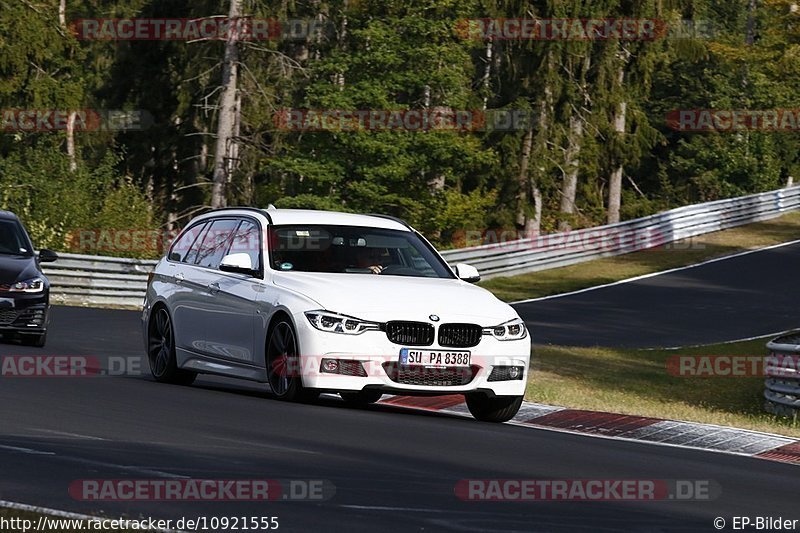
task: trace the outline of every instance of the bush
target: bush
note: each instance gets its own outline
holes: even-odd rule
[[[132,181],[115,177],[116,156],[109,156],[91,167],[82,165],[74,172],[70,172],[68,159],[54,139],[13,151],[8,157],[0,158],[0,208],[14,212],[20,217],[28,230],[36,248],[49,248],[57,251],[138,257],[155,255],[151,250],[123,250],[113,247],[103,249],[81,246],[76,237],[82,231],[112,229],[155,230],[152,211],[144,195]]]

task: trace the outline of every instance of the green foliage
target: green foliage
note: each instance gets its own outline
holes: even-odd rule
[[[141,190],[130,181],[116,178],[117,159],[109,156],[90,169],[83,165],[74,172],[69,171],[69,159],[53,146],[55,139],[44,139],[38,146],[23,148],[0,160],[0,208],[14,212],[24,221],[36,248],[49,248],[59,251],[104,252],[108,255],[116,255],[113,250],[79,250],[74,248],[76,235],[81,231],[106,229],[143,230],[155,229],[150,206]],[[132,251],[121,255],[141,256],[141,252]]]
[[[458,240],[458,236],[466,231],[480,231],[484,226],[487,214],[496,204],[497,192],[478,189],[474,190],[467,194],[462,193],[454,189],[442,191],[437,198],[439,207],[431,222],[433,226],[441,231],[437,241],[443,247],[447,247],[449,243]]]
[[[239,91],[242,109],[238,155],[227,192],[228,203],[383,213],[404,217],[441,246],[452,246],[464,230],[515,227],[518,213],[534,214],[530,195],[518,205],[525,127],[506,131],[287,131],[274,119],[286,109],[337,110],[505,109],[531,112],[533,138],[526,187],[535,182],[542,195],[542,231],[555,231],[563,221],[577,228],[605,221],[609,176],[616,167],[624,168],[622,217],[631,218],[690,203],[773,189],[800,172],[799,133],[693,133],[673,130],[664,118],[675,109],[796,109],[800,69],[800,15],[789,0],[762,0],[751,10],[750,0],[707,0],[663,2],[655,0],[539,0],[488,2],[481,0],[321,0],[310,2],[243,0],[244,11],[256,17],[320,21],[329,31],[303,39],[240,42]],[[154,118],[146,132],[77,132],[76,170],[71,172],[64,133],[0,133],[0,202],[23,217],[38,245],[66,250],[70,231],[95,228],[155,228],[177,219],[178,226],[209,203],[223,42],[154,41],[140,42],[79,41],[57,23],[58,0],[0,0],[0,109],[142,109]],[[462,20],[487,17],[654,18],[677,28],[692,19],[711,32],[638,41],[487,40],[463,38]],[[227,14],[229,0],[79,0],[67,2],[67,18],[152,17],[193,18]],[[578,183],[574,214],[559,212],[569,147],[577,146]],[[624,134],[615,131],[614,119],[623,102],[627,110]],[[569,125],[577,118],[583,125],[577,140]]]

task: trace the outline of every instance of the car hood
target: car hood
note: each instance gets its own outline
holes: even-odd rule
[[[507,304],[499,300],[487,290],[456,279],[421,278],[364,274],[314,273],[294,272],[290,274],[276,273],[273,279],[275,284],[301,294],[319,303],[321,307],[327,310],[367,320],[383,322],[393,320],[430,321],[430,315],[436,315],[444,322],[470,322],[489,327],[517,317],[516,312]]]
[[[6,255],[0,255],[0,284],[9,284],[39,276],[41,277],[41,273],[38,268],[34,257]]]

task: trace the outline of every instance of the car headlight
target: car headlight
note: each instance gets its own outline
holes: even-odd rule
[[[313,327],[321,331],[344,334],[357,335],[369,330],[379,330],[380,326],[378,323],[366,321],[357,318],[321,310],[305,312],[305,315]]]
[[[8,284],[0,285],[0,292],[13,292],[36,293],[44,291],[44,281],[38,277],[16,282],[12,284]]]
[[[524,323],[521,319],[518,318],[492,327],[483,328],[483,335],[490,335],[499,340],[503,341],[524,339],[527,335],[527,329]]]

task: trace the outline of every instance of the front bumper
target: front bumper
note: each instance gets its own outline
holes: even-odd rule
[[[471,355],[470,365],[453,369],[443,369],[419,367],[406,367],[399,365],[400,350],[405,347],[391,342],[383,331],[370,331],[357,335],[346,335],[319,331],[310,325],[304,315],[300,313],[294,316],[301,356],[300,366],[304,386],[325,391],[357,391],[369,389],[399,394],[462,394],[479,391],[498,396],[520,396],[524,394],[528,378],[531,347],[530,335],[524,339],[513,341],[501,341],[485,336],[477,346],[463,349],[459,348],[441,347],[435,344],[421,349],[461,351],[469,351]],[[364,371],[361,375],[348,375],[324,372],[321,367],[322,359],[359,362]],[[523,372],[517,379],[491,380],[492,370],[499,366],[513,366],[522,368]]]
[[[49,296],[46,290],[43,294],[20,294],[11,298],[0,296],[0,333],[42,333],[46,331],[49,321]]]

